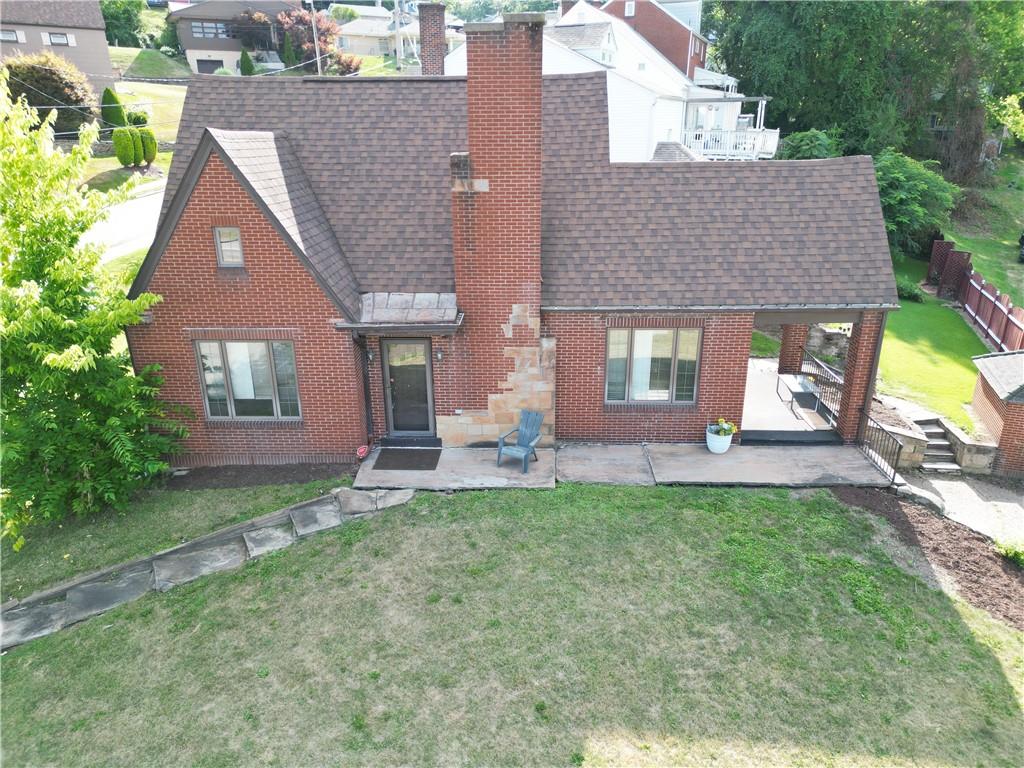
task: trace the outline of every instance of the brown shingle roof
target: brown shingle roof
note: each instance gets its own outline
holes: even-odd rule
[[[583,48],[600,48],[611,27],[610,22],[597,23],[548,26],[544,28],[544,34],[572,49]]]
[[[65,0],[3,0],[0,4],[0,21],[7,25],[18,24],[51,27],[64,27],[80,29],[106,29],[98,0],[76,0],[72,2]]]
[[[613,165],[609,163],[605,72],[545,77],[542,251],[544,307],[749,307],[896,306],[894,280],[870,157],[827,160]],[[449,154],[467,149],[465,78],[236,78],[199,76],[190,85],[164,201],[170,200],[205,126],[242,131],[254,126],[285,133],[355,275],[359,291],[453,292]]]
[[[193,3],[168,14],[174,20],[186,19],[231,20],[248,10],[259,11],[274,19],[280,12],[298,8],[299,4],[298,0],[251,0],[247,2],[243,0],[203,0],[203,2]]]

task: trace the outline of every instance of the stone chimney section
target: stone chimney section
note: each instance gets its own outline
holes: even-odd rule
[[[441,3],[420,3],[418,7],[419,17],[422,71],[422,76],[444,76],[444,59],[447,53],[446,27],[445,20],[445,5]]]

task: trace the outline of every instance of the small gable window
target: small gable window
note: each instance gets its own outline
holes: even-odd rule
[[[630,0],[625,3],[625,17],[633,17],[635,14],[635,0]]]
[[[214,231],[215,240],[217,251],[218,265],[225,267],[243,267],[243,255],[239,227],[217,227]]]

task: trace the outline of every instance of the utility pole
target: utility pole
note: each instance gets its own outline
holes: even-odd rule
[[[323,76],[322,65],[322,60],[320,54],[319,41],[319,37],[317,28],[316,17],[317,12],[314,4],[314,0],[308,0],[311,10],[311,19],[315,53],[317,66],[317,71],[319,76]]]
[[[403,57],[404,59],[403,42],[401,36],[401,23],[402,11],[401,0],[395,0],[395,9],[394,13],[395,25],[395,39],[396,61],[396,70],[401,72]]]

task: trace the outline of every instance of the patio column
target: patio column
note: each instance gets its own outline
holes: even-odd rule
[[[861,319],[853,325],[847,354],[844,381],[836,427],[845,442],[855,442],[859,437],[863,411],[869,404],[869,399],[873,392],[874,378],[877,372],[877,357],[880,352],[880,343],[884,322],[884,313],[876,311],[862,313]]]
[[[800,373],[802,366],[803,351],[809,332],[809,324],[783,324],[782,329],[782,336],[778,370],[779,374],[796,374]]]

